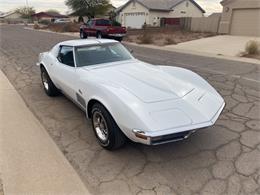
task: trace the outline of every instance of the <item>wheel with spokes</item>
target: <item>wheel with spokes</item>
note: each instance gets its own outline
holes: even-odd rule
[[[44,89],[44,90],[48,96],[53,96],[51,97],[59,95],[60,92],[56,87],[50,78],[45,68],[43,67],[41,67],[41,78]]]
[[[99,103],[97,103],[93,105],[92,110],[92,123],[94,132],[101,146],[105,148],[105,149],[112,150],[119,148],[124,145],[125,141],[126,143],[126,138],[116,123],[113,118],[104,106]]]

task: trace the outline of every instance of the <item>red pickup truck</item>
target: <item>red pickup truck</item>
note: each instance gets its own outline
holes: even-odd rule
[[[94,36],[97,38],[112,38],[119,41],[122,41],[123,38],[126,34],[126,29],[125,27],[117,26],[113,26],[111,21],[107,19],[91,19],[85,24],[81,25],[80,30],[80,38],[82,38],[83,39],[88,37],[89,36]]]

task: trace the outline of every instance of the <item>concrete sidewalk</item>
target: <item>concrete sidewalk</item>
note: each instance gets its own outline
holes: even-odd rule
[[[221,35],[217,36],[205,38],[204,38],[186,42],[177,44],[178,45],[172,45],[166,46],[167,48],[171,49],[178,49],[197,52],[204,53],[219,55],[227,56],[236,57],[240,56],[241,53],[245,51],[245,47],[248,42],[252,40],[259,41],[260,43],[260,37],[239,36],[225,35]]]
[[[226,35],[227,36],[219,36],[201,39],[196,40],[177,44],[177,45],[160,46],[144,44],[138,44],[130,42],[122,42],[128,45],[131,45],[141,47],[161,50],[187,54],[209,57],[227,60],[256,64],[260,64],[260,60],[255,59],[251,58],[241,57],[238,56],[240,52],[242,52],[245,48],[246,43],[251,40],[255,40],[260,42],[260,37],[238,37]]]
[[[83,195],[90,194],[75,171],[53,141],[40,123],[27,107],[22,99],[14,88],[9,82],[0,69],[0,175],[3,182],[4,195],[15,194],[68,194]]]

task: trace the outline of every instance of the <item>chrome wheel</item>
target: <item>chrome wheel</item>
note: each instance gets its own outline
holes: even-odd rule
[[[48,92],[49,88],[49,85],[47,76],[46,72],[42,72],[42,82],[44,86],[44,87]]]
[[[95,113],[94,111],[93,118],[93,122],[94,130],[95,130],[98,137],[102,142],[106,142],[108,139],[108,129],[107,124],[101,112],[97,111]]]

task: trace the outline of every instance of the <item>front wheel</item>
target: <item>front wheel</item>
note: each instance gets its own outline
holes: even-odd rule
[[[125,144],[126,140],[126,138],[116,123],[113,118],[104,106],[103,106],[99,103],[97,103],[93,105],[92,110],[92,123],[94,132],[98,140],[100,145],[106,149],[111,150],[117,149],[121,147]]]
[[[86,33],[82,30],[80,30],[80,38],[82,39],[86,39],[87,37]]]
[[[56,87],[50,78],[45,68],[43,66],[41,69],[41,78],[44,89],[44,90],[48,96],[52,96],[51,97],[59,95],[60,92]]]

